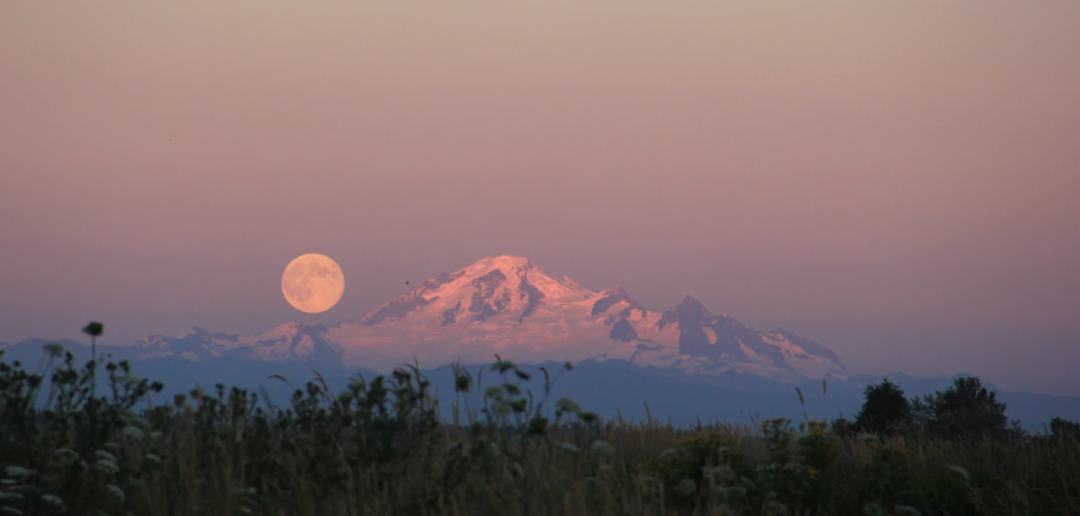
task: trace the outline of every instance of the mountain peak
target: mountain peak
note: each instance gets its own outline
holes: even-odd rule
[[[632,311],[636,310],[640,311],[642,319],[647,316],[648,310],[640,303],[632,299],[622,287],[616,287],[602,292],[598,294],[599,299],[593,303],[591,314],[596,315],[605,312],[613,306],[623,302],[627,303],[628,306],[619,315],[625,317],[631,315]]]
[[[703,303],[690,295],[686,295],[682,301],[679,306],[694,307],[700,307],[704,308]]]
[[[514,313],[518,323],[533,314],[542,304],[576,302],[583,301],[597,294],[566,278],[551,276],[525,256],[499,255],[483,258],[453,273],[445,273],[425,281],[403,295],[365,314],[359,322],[369,327],[399,320],[419,314],[421,319],[435,321],[438,326],[446,326],[465,321],[483,322],[496,315]]]
[[[279,325],[274,328],[271,332],[280,333],[291,333],[300,331],[306,326],[296,321],[291,321]]]
[[[491,269],[498,268],[530,270],[536,268],[535,263],[530,259],[526,257],[517,255],[495,255],[483,258],[473,263],[468,269],[475,267],[489,268]]]

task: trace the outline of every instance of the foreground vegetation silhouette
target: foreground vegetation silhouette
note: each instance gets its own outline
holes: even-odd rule
[[[867,388],[865,407],[854,422],[767,420],[756,426],[713,424],[679,428],[655,422],[603,421],[569,399],[548,400],[552,385],[571,365],[537,379],[502,358],[475,375],[457,366],[452,421],[441,421],[430,383],[414,364],[384,377],[356,378],[343,393],[331,393],[320,376],[308,383],[281,407],[256,394],[218,384],[214,391],[177,395],[170,404],[153,406],[149,396],[163,385],[135,377],[126,362],[105,364],[106,382],[95,387],[96,359],[80,368],[59,344],[49,344],[36,373],[0,360],[0,514],[215,515],[495,514],[500,515],[832,514],[901,515],[1080,514],[1080,424],[1056,419],[1047,435],[1028,435],[1004,419],[1004,407],[974,379],[960,379],[948,390],[910,402],[891,381]]]

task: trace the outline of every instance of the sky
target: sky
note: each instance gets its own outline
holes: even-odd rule
[[[260,332],[283,322],[332,323],[352,319],[406,291],[406,286],[494,254],[520,254],[595,291],[620,285],[651,309],[665,310],[688,295],[763,330],[782,326],[824,343],[859,373],[971,374],[1008,389],[1080,396],[1080,144],[1080,3],[1070,0],[1032,2],[788,1],[782,2],[550,0],[531,2],[457,0],[453,2],[2,2],[0,8],[0,340],[75,338],[90,319],[105,323],[104,343],[128,344],[147,334],[181,334],[193,325],[234,333]],[[309,252],[326,254],[342,265],[347,285],[339,305],[320,315],[291,309],[281,294],[280,275],[291,259]]]

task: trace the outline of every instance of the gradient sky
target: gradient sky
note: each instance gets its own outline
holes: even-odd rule
[[[107,343],[127,344],[148,333],[179,334],[194,324],[226,332],[258,332],[288,320],[331,323],[349,319],[404,292],[405,286],[492,254],[522,254],[595,290],[621,285],[653,310],[674,306],[686,293],[759,328],[781,325],[827,344],[858,372],[973,373],[1006,389],[1080,395],[1080,65],[1080,2],[904,2],[538,1],[454,2],[3,2],[0,6],[0,342],[33,337],[80,338],[78,329],[91,319],[105,322]],[[279,275],[290,260],[309,251],[326,254],[342,265],[348,285],[339,305],[323,315],[300,314],[282,299]]]

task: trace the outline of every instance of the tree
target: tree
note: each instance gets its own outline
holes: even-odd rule
[[[880,384],[867,386],[864,392],[865,402],[855,421],[855,426],[864,431],[882,435],[890,435],[895,433],[901,428],[910,424],[912,420],[912,412],[910,403],[900,386],[885,378]]]
[[[1054,417],[1050,423],[1050,428],[1053,436],[1059,438],[1066,439],[1075,439],[1080,438],[1080,424],[1072,421],[1063,419],[1059,417]]]
[[[996,391],[990,391],[975,377],[956,378],[952,387],[943,392],[937,391],[932,395],[926,395],[921,400],[917,398],[913,400],[912,409],[918,422],[929,432],[943,436],[957,438],[968,438],[981,436],[1002,437],[1016,430],[1015,425],[1010,427],[1005,413],[1006,405],[996,399]]]

